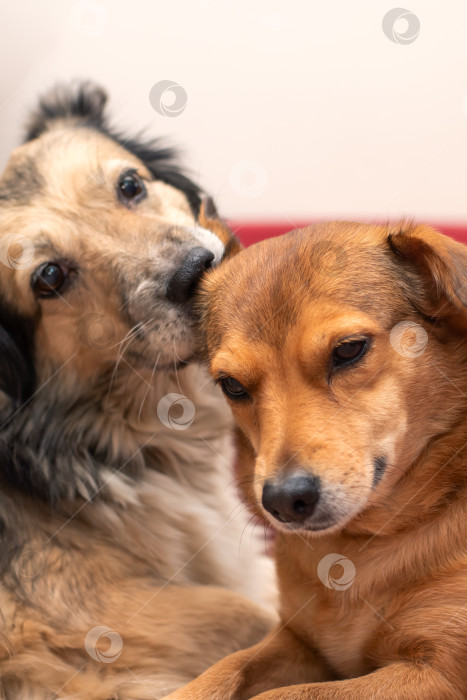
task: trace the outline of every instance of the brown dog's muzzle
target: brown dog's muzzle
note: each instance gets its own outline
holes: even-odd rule
[[[262,505],[272,516],[282,523],[303,524],[314,512],[320,497],[320,478],[304,472],[294,472],[281,479],[272,479],[265,482],[262,494]]]

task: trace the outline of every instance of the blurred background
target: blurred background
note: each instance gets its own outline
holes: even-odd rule
[[[89,77],[106,87],[110,95],[109,109],[113,123],[133,133],[142,129],[179,147],[191,175],[216,197],[221,214],[238,222],[277,222],[288,228],[305,221],[322,218],[356,218],[376,221],[405,215],[436,223],[467,224],[467,2],[458,1],[410,0],[402,10],[386,0],[308,0],[253,0],[40,0],[19,0],[2,4],[0,110],[0,167],[4,166],[10,152],[21,139],[23,121],[40,93],[58,81]]]

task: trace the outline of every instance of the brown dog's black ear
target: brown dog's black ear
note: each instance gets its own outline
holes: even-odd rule
[[[41,98],[37,107],[30,116],[25,131],[25,142],[38,138],[58,121],[67,121],[73,124],[88,127],[106,135],[141,160],[156,179],[171,185],[185,194],[195,216],[199,213],[201,189],[190,177],[185,174],[177,163],[177,151],[160,143],[158,139],[144,139],[140,136],[132,137],[118,131],[109,125],[105,112],[107,94],[103,88],[90,81],[78,83],[59,84]]]
[[[107,100],[105,89],[89,81],[80,83],[60,84],[46,94],[40,99],[38,107],[31,115],[26,128],[25,141],[29,141],[38,137],[47,130],[51,123],[57,120],[72,119],[82,124],[100,129],[104,124],[104,110]]]
[[[455,312],[467,312],[467,247],[460,243],[426,226],[413,226],[407,230],[389,234],[388,239],[390,247],[406,270],[411,279],[407,279],[417,303],[421,306],[421,310],[431,316],[448,316]]]

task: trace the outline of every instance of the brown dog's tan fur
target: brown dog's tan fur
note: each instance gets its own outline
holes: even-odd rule
[[[208,222],[190,202],[197,189],[157,147],[113,136],[102,113],[106,95],[97,87],[87,86],[48,98],[30,128],[29,140],[13,152],[0,184],[0,700],[154,700],[194,678],[225,655],[260,640],[272,626],[272,618],[250,599],[263,593],[271,565],[247,534],[240,545],[248,518],[234,492],[230,470],[233,465],[232,418],[220,392],[194,357],[196,319],[190,298],[184,302],[169,298],[168,286],[190,250],[203,245],[220,259],[239,245],[219,222]],[[196,412],[178,431],[158,410],[173,395],[190,400]],[[68,268],[67,282],[52,294],[40,295],[36,279],[50,263]],[[120,180],[129,171],[144,184],[145,197],[123,201]]]
[[[311,699],[448,700],[467,697],[467,550],[466,455],[467,333],[467,249],[427,227],[403,224],[399,227],[337,223],[311,227],[253,246],[207,277],[202,298],[211,371],[215,378],[234,377],[247,389],[247,399],[230,401],[239,427],[239,482],[253,510],[277,529],[276,560],[280,585],[280,625],[261,644],[229,656],[186,687],[170,696],[171,700],[303,700]],[[319,476],[324,487],[322,513],[328,522],[291,531],[266,512],[260,503],[264,481],[298,467]],[[329,374],[329,358],[343,338],[371,337],[370,348],[359,363]],[[324,557],[334,552],[355,565],[355,579],[339,589],[342,567],[328,572],[335,585],[325,585],[317,570]],[[380,481],[375,478],[374,459],[385,454],[388,463]],[[405,335],[397,336],[398,323],[412,323]]]

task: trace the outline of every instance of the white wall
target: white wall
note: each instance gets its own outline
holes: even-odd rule
[[[234,0],[40,0],[2,0],[0,22],[0,166],[20,137],[22,120],[39,92],[61,78],[90,77],[108,87],[115,121],[132,130],[147,126],[152,135],[165,135],[184,148],[186,161],[200,181],[216,195],[223,214],[237,218],[298,220],[319,217],[384,218],[406,214],[433,221],[467,221],[467,4],[462,0],[400,0],[420,19],[420,35],[407,46],[390,41],[382,31],[382,17],[399,2],[390,0]],[[162,80],[174,80],[187,91],[186,109],[177,117],[157,114],[148,101],[152,86]],[[404,19],[395,28],[404,32]]]

